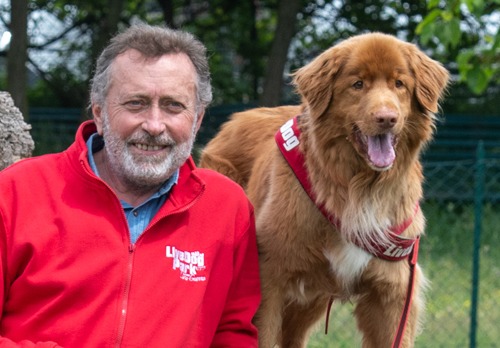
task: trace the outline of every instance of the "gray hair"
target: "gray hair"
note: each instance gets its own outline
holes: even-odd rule
[[[91,103],[103,106],[107,95],[110,84],[110,69],[115,58],[122,53],[130,49],[133,49],[138,51],[147,58],[157,58],[163,55],[173,53],[184,53],[189,57],[194,66],[197,73],[197,87],[196,89],[198,106],[205,108],[209,105],[212,100],[212,91],[208,61],[206,54],[206,47],[190,33],[165,27],[153,26],[141,23],[130,27],[128,29],[112,38],[109,44],[103,51],[97,60],[95,72],[91,82],[90,91],[90,95]]]

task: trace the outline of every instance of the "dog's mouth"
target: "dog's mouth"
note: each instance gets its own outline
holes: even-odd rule
[[[353,131],[355,142],[360,153],[366,158],[369,165],[372,169],[379,171],[387,170],[391,168],[396,158],[395,148],[397,141],[397,137],[391,132],[371,136],[363,134],[357,126],[354,126],[354,131]]]

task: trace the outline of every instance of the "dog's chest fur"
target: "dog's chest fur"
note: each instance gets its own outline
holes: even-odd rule
[[[333,251],[325,250],[324,254],[329,262],[332,271],[342,283],[344,288],[349,288],[358,278],[364,270],[373,256],[367,253],[367,252],[352,244],[346,243],[344,248]]]

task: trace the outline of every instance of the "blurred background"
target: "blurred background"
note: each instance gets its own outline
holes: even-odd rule
[[[337,0],[241,0],[0,0],[0,90],[9,92],[32,129],[36,155],[63,150],[72,142],[76,128],[87,117],[88,86],[96,58],[111,36],[122,28],[139,21],[184,29],[198,36],[208,46],[215,98],[206,115],[198,137],[195,156],[232,112],[254,107],[295,103],[299,101],[290,85],[289,73],[304,65],[328,47],[355,34],[376,31],[392,34],[406,41],[413,42],[450,71],[453,82],[443,103],[434,140],[422,158],[426,179],[423,209],[428,221],[427,234],[421,242],[420,263],[431,282],[424,329],[417,342],[417,347],[500,347],[500,138],[500,0],[359,1]],[[355,323],[351,317],[352,305],[333,306],[328,336],[324,334],[324,323],[320,323],[319,332],[312,337],[309,347],[360,347]]]

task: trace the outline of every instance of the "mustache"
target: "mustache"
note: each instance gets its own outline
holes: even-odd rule
[[[147,133],[141,133],[139,134],[133,134],[127,139],[127,143],[139,143],[154,146],[175,146],[176,142],[168,135],[164,134],[157,136],[152,136]]]

